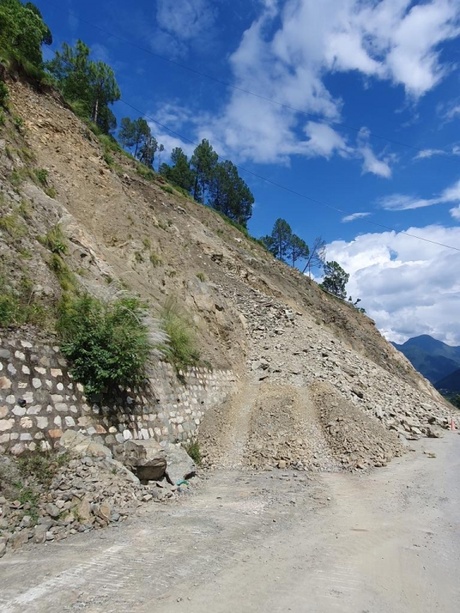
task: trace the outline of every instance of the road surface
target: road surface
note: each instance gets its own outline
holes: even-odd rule
[[[73,537],[61,542],[38,546],[0,559],[0,613],[38,612],[138,613],[256,613],[334,613],[458,613],[460,607],[460,436],[448,432],[442,440],[421,440],[414,451],[369,474],[325,474],[310,476],[304,473],[275,471],[256,474],[227,470],[214,472],[194,493],[171,504],[153,503],[141,509],[140,515],[119,526]]]

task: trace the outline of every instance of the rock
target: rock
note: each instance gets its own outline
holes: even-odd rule
[[[108,523],[110,520],[112,511],[111,506],[106,502],[104,502],[99,505],[99,507],[97,511],[97,516]]]
[[[68,450],[72,455],[79,456],[101,457],[112,458],[112,453],[109,448],[99,443],[94,442],[92,439],[78,432],[71,430],[67,430],[62,435],[59,442],[61,446]]]
[[[28,542],[29,536],[29,534],[28,530],[20,530],[22,531],[16,533],[11,536],[10,542],[12,549],[15,550],[19,548],[23,545]]]
[[[0,558],[3,557],[6,551],[6,539],[4,538],[0,538]]]
[[[35,526],[33,539],[36,544],[40,544],[45,542],[46,538],[46,534],[49,528],[45,525],[38,525],[36,526]]]
[[[167,444],[164,450],[166,455],[167,466],[166,473],[167,477],[171,484],[177,484],[181,481],[194,476],[196,472],[196,465],[192,459],[180,445]]]
[[[165,474],[167,463],[164,450],[153,438],[148,440],[130,440],[119,446],[114,449],[116,459],[122,462],[129,470],[133,471],[142,482],[146,482],[150,480],[158,480],[163,478]]]
[[[61,512],[61,510],[54,504],[50,503],[46,505],[45,509],[46,513],[52,517],[54,519],[58,519]]]

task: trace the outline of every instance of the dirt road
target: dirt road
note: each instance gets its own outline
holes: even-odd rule
[[[142,612],[177,613],[281,612],[344,613],[453,613],[460,610],[460,436],[450,432],[442,440],[418,442],[417,451],[392,462],[390,466],[367,475],[325,474],[309,477],[305,473],[277,472],[255,474],[224,470],[214,473],[194,494],[169,505],[146,506],[141,515],[118,528],[113,528],[5,556],[0,562],[0,609],[1,613],[40,612],[138,613]],[[436,458],[429,457],[424,451],[435,452]]]

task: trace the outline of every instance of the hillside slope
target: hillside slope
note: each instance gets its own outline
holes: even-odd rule
[[[215,368],[232,368],[239,376],[242,390],[249,384],[258,388],[249,406],[244,397],[231,402],[203,425],[203,445],[209,447],[208,462],[220,462],[228,442],[220,440],[222,420],[240,425],[241,445],[240,461],[254,465],[297,461],[320,468],[359,464],[363,455],[378,466],[399,452],[396,432],[409,439],[429,432],[432,423],[442,423],[449,410],[443,399],[377,331],[373,321],[346,303],[327,294],[299,272],[278,261],[209,208],[197,204],[164,183],[160,177],[145,178],[141,167],[129,157],[112,151],[109,156],[98,138],[71,112],[59,97],[35,91],[18,82],[10,84],[11,113],[0,131],[0,178],[2,218],[0,240],[1,276],[18,289],[26,287],[32,299],[46,308],[60,300],[61,285],[50,263],[50,251],[40,238],[59,223],[70,247],[63,260],[82,286],[98,296],[109,296],[121,288],[146,300],[153,315],[158,315],[166,301],[174,298],[193,322],[203,361]],[[383,426],[395,432],[385,443]],[[271,438],[273,443],[267,458],[263,448]],[[52,325],[45,332],[41,324],[39,334],[52,335]],[[291,408],[280,416],[284,399]],[[268,401],[272,411],[263,411]],[[244,406],[249,413],[242,419]]]

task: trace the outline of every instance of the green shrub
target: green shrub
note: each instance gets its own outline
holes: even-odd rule
[[[0,80],[0,106],[4,108],[6,108],[6,107],[8,103],[9,93],[8,88],[4,82]]]
[[[55,224],[48,232],[45,237],[39,240],[53,253],[58,254],[67,254],[67,241],[60,224]]]
[[[144,310],[138,300],[133,298],[124,298],[111,302],[103,302],[88,295],[79,297],[67,300],[62,306],[58,323],[58,330],[62,339],[61,350],[70,363],[71,371],[75,379],[84,385],[87,394],[109,401],[117,396],[121,389],[136,388],[146,380],[146,369],[151,350],[148,331],[143,319]]]
[[[162,260],[160,256],[154,252],[151,252],[150,255],[150,261],[153,267],[156,267],[161,265],[162,264]]]
[[[186,448],[186,450],[188,454],[197,465],[200,465],[202,461],[202,458],[199,443],[197,440],[195,440],[189,444]]]
[[[199,359],[199,352],[196,347],[195,340],[191,325],[180,311],[176,303],[172,300],[168,300],[165,305],[161,314],[161,321],[162,327],[168,336],[169,342],[162,347],[166,358],[174,364],[176,368],[185,367],[196,364]]]
[[[204,273],[202,272],[198,272],[196,275],[196,276],[201,282],[205,282],[206,281],[206,277]]]
[[[40,169],[36,169],[35,168],[34,173],[38,181],[42,186],[46,187],[48,184],[48,178],[49,174],[48,170],[42,168]]]
[[[53,253],[50,260],[49,264],[51,269],[55,274],[58,280],[62,290],[65,292],[75,292],[77,288],[75,277],[65,262],[59,254],[60,253]]]

